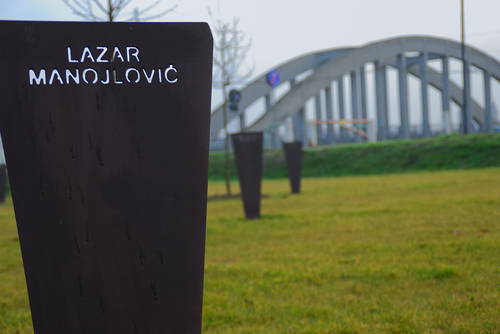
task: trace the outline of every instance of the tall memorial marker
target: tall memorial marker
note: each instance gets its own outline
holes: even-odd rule
[[[288,175],[291,188],[291,192],[294,194],[299,194],[301,189],[301,175],[303,155],[303,144],[299,141],[294,141],[296,142],[283,143],[283,148],[286,162],[287,166]]]
[[[239,182],[240,186],[245,215],[247,219],[255,219],[260,217],[261,188],[263,167],[263,132],[242,132],[231,135],[234,151]]]
[[[212,38],[207,24],[198,23],[100,23],[0,22],[0,95],[2,102],[0,113],[0,128],[5,149],[33,319],[35,334],[99,333],[104,334],[155,333],[170,334],[200,334],[201,323],[212,61]]]

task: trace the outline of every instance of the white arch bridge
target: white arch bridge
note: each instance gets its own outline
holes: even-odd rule
[[[275,86],[268,84],[267,74],[258,78],[241,90],[242,96],[238,112],[228,112],[228,123],[237,123],[240,131],[265,131],[267,147],[278,147],[281,140],[295,139],[308,143],[330,144],[362,140],[358,136],[340,124],[371,122],[376,141],[398,138],[428,137],[450,130],[449,121],[452,102],[462,109],[464,98],[467,106],[461,126],[467,121],[472,131],[491,132],[494,126],[492,95],[492,80],[500,81],[500,64],[498,60],[477,49],[466,47],[466,67],[460,67],[470,79],[472,69],[481,72],[483,79],[482,101],[473,99],[471,93],[471,85],[458,84],[450,79],[450,63],[453,59],[462,61],[461,45],[454,41],[439,38],[422,36],[410,36],[379,41],[360,47],[339,48],[305,55],[281,64],[272,71],[280,76],[280,84]],[[212,149],[218,149],[224,135],[223,105],[212,113],[211,127]],[[431,127],[431,111],[429,99],[430,86],[440,91],[441,106],[438,117],[442,120],[441,129],[437,131]],[[388,68],[396,69],[399,111],[395,113],[389,113]],[[415,112],[410,113],[409,92],[409,80],[412,76],[419,79],[420,94],[420,107],[415,118]],[[314,100],[315,125],[307,121],[305,105]],[[375,111],[370,116],[368,112],[371,95]],[[368,75],[373,76],[373,83],[367,80]],[[419,126],[414,126],[416,118]],[[430,65],[439,62],[439,66]]]

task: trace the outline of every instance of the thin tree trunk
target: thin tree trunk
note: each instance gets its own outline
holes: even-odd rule
[[[226,193],[228,197],[231,196],[231,173],[229,157],[229,137],[227,125],[227,99],[226,84],[224,83],[222,88],[223,92],[223,119],[225,135],[224,142],[224,150],[225,160],[224,165],[225,173],[225,177]]]
[[[113,12],[112,0],[108,0],[108,18],[109,22],[113,22],[114,21]]]

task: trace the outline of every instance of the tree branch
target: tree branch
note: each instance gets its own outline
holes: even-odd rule
[[[76,15],[88,20],[97,21],[114,21],[120,17],[130,17],[128,20],[140,18],[142,20],[152,20],[166,15],[174,11],[179,6],[176,4],[158,13],[153,13],[151,12],[165,0],[157,0],[152,4],[133,13],[124,14],[124,10],[132,4],[134,0],[108,0],[103,2],[102,0],[62,0],[65,5]]]

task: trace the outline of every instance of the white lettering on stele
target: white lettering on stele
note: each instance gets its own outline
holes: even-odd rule
[[[137,84],[141,83],[152,84],[175,84],[179,81],[178,74],[178,70],[171,64],[165,67],[151,68],[145,68],[141,65],[140,52],[139,48],[133,46],[121,47],[114,47],[99,46],[95,47],[85,47],[81,50],[75,50],[71,47],[67,47],[66,52],[67,61],[69,65],[65,69],[54,68],[49,70],[44,68],[37,69],[31,68],[28,72],[29,85],[110,85]],[[88,64],[107,63],[111,65],[118,62],[125,63],[130,66],[122,70],[118,70],[114,68],[107,68],[103,70],[98,70]]]

